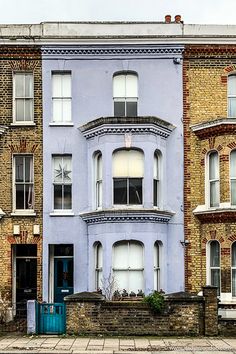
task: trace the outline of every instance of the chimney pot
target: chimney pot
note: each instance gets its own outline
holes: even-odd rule
[[[166,15],[165,18],[165,23],[170,23],[171,21],[171,15]]]
[[[176,23],[180,23],[181,21],[181,16],[180,15],[176,15],[175,17],[175,21]]]

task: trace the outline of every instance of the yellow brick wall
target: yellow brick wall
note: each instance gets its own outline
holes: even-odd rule
[[[202,286],[206,284],[206,245],[209,240],[215,239],[220,241],[221,249],[221,292],[231,292],[231,247],[236,237],[236,222],[221,220],[202,222],[193,214],[193,210],[199,205],[205,205],[205,160],[208,152],[214,149],[218,151],[220,160],[220,202],[230,202],[229,163],[229,156],[233,146],[236,141],[236,137],[233,133],[225,134],[218,132],[214,136],[198,137],[192,130],[190,126],[205,122],[209,122],[221,118],[227,118],[227,74],[235,69],[236,57],[236,47],[224,46],[204,46],[186,46],[184,65],[184,132],[185,146],[184,150],[185,166],[185,237],[190,241],[190,245],[186,247],[185,272],[186,289],[192,291],[200,291]]]
[[[42,191],[42,101],[41,59],[40,50],[35,47],[1,47],[0,74],[0,116],[1,124],[8,128],[0,137],[0,206],[6,214],[0,221],[0,270],[0,291],[4,291],[9,293],[9,297],[10,301],[12,297],[12,246],[19,243],[28,244],[37,244],[37,282],[38,298],[41,299],[42,287],[41,289],[42,279]],[[33,154],[34,160],[34,175],[35,207],[36,217],[20,217],[12,216],[13,206],[12,183],[12,158],[14,153],[26,153]],[[18,126],[16,127],[11,125],[13,118],[12,104],[13,98],[12,80],[14,70],[19,71],[33,71],[34,79],[34,118],[35,126],[30,127]],[[20,236],[13,236],[13,225],[19,225],[21,232]],[[40,236],[33,236],[33,225],[40,225]]]

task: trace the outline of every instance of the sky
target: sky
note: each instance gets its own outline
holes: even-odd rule
[[[189,24],[193,23],[200,24],[236,24],[236,0],[0,0],[0,24],[19,23],[37,23],[49,21],[163,21],[166,14],[170,14],[173,18],[177,14],[181,15],[183,22]]]

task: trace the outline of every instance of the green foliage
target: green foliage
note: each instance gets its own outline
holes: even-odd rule
[[[148,304],[155,313],[160,313],[162,310],[164,306],[164,298],[163,294],[156,291],[152,292],[154,293],[149,294],[149,295],[144,297],[143,301]]]

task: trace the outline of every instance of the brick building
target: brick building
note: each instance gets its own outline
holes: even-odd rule
[[[41,251],[42,229],[42,105],[41,76],[41,59],[40,50],[35,46],[2,46],[0,48],[0,119],[1,123],[0,132],[0,239],[0,253],[1,284],[0,288],[1,296],[8,299],[10,304],[22,302],[30,298],[41,298]]]
[[[185,166],[184,170],[185,180],[184,196],[185,202],[185,230],[186,248],[185,267],[186,289],[192,291],[199,291],[202,285],[207,284],[216,285],[222,301],[232,302],[236,295],[236,275],[235,271],[236,261],[236,192],[235,188],[236,168],[236,138],[235,134],[236,124],[235,118],[236,114],[236,45],[204,45],[187,45],[185,49],[183,73],[184,85],[184,150]]]

